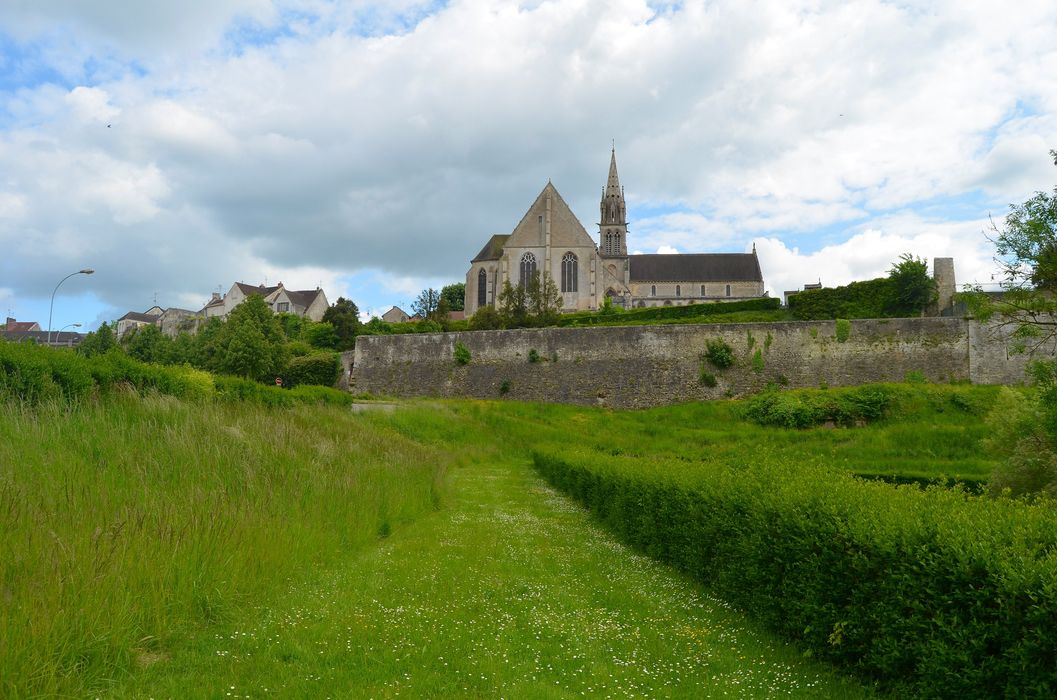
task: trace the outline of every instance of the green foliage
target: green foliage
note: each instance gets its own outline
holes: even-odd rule
[[[499,389],[499,393],[501,396],[509,393],[511,389],[511,384],[509,380],[503,380],[500,384]]]
[[[529,363],[536,363],[540,362],[540,356],[538,352],[535,348],[530,348],[527,357]]]
[[[762,350],[758,347],[753,354],[751,360],[751,367],[752,371],[758,374],[762,373],[765,367]]]
[[[336,336],[335,349],[341,351],[352,349],[355,342],[355,337],[359,332],[361,325],[358,307],[353,301],[340,296],[337,301],[324,312],[322,321],[330,324],[333,328]]]
[[[285,346],[286,338],[278,321],[260,295],[251,295],[234,309],[219,330],[216,339],[216,368],[223,372],[260,381],[269,381],[280,374],[286,363],[287,354]]]
[[[926,260],[913,257],[910,253],[905,253],[890,269],[888,278],[891,285],[891,295],[887,311],[888,315],[912,316],[921,314],[937,297],[936,281],[929,275]]]
[[[528,296],[525,287],[521,285],[511,285],[509,280],[504,280],[503,286],[499,296],[499,313],[504,328],[519,328],[528,325],[529,314],[528,307]]]
[[[487,305],[479,308],[469,320],[469,330],[494,330],[502,328],[503,321],[498,311],[492,306]]]
[[[750,351],[754,348],[755,344],[755,338],[750,330],[746,330],[746,337],[747,347]]]
[[[705,359],[713,366],[719,369],[726,369],[734,365],[735,361],[734,352],[730,345],[722,339],[715,339],[706,341],[706,348]]]
[[[699,376],[699,382],[706,387],[713,388],[717,386],[717,380],[714,374],[706,371],[703,367]]]
[[[433,319],[436,315],[441,299],[441,293],[435,289],[428,288],[421,291],[411,305],[413,314],[419,315],[422,319]]]
[[[904,488],[860,481],[826,466],[802,462],[712,461],[693,468],[683,461],[600,454],[575,449],[536,451],[534,466],[554,486],[579,500],[605,525],[639,550],[677,567],[816,656],[853,669],[895,697],[1052,697],[1057,691],[1057,667],[1037,661],[1057,655],[1057,640],[1048,621],[1057,616],[1057,557],[1054,552],[1054,513],[1050,506],[1028,506],[1014,501],[968,498],[960,490]]]
[[[460,311],[464,310],[465,298],[465,283],[460,282],[446,285],[442,288],[440,294],[441,298],[447,302],[448,308],[452,311]]]
[[[419,333],[436,333],[441,332],[444,330],[440,323],[430,318],[426,318],[414,324],[414,332]]]
[[[338,354],[333,352],[320,352],[296,358],[290,360],[282,375],[284,383],[292,387],[302,385],[314,385],[331,387],[336,383],[341,374],[341,366]]]
[[[83,356],[88,357],[104,354],[118,345],[115,335],[110,325],[106,323],[102,323],[97,331],[88,333],[77,347],[76,351]]]
[[[168,346],[171,340],[162,334],[159,328],[153,324],[140,327],[131,329],[122,337],[121,342],[126,351],[131,357],[144,362],[162,363],[168,359]]]
[[[851,332],[851,324],[849,320],[841,318],[835,320],[835,337],[838,343],[844,343],[849,339]]]
[[[337,349],[340,343],[338,335],[334,327],[328,322],[321,322],[317,323],[307,320],[302,331],[302,339],[314,348],[321,349]]]
[[[461,342],[457,341],[454,346],[453,354],[453,358],[456,364],[463,366],[469,364],[472,358],[469,349]]]
[[[991,476],[988,486],[992,495],[1009,495],[1015,497],[1044,495],[1057,498],[1057,431],[1053,430],[1057,419],[1056,392],[1044,386],[1019,391],[1003,388],[987,420],[991,432],[984,444],[989,453],[1002,460]]]
[[[768,391],[746,400],[744,414],[746,418],[761,425],[791,428],[806,428],[829,422],[840,426],[851,426],[859,422],[875,420],[884,416],[893,401],[890,391],[875,385],[845,389],[821,390],[800,390],[793,392]]]
[[[905,374],[904,381],[910,384],[924,384],[928,382],[923,372],[916,370],[908,370]]]
[[[613,310],[604,313],[604,308],[598,312],[580,312],[564,314],[559,318],[557,326],[581,326],[604,325],[616,322],[622,325],[633,325],[657,322],[693,321],[732,315],[742,312],[773,312],[779,310],[781,300],[774,298],[759,298],[734,302],[713,302],[675,306],[667,306],[627,309],[611,306]]]

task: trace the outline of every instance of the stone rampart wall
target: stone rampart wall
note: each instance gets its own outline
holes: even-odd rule
[[[417,396],[505,398],[625,407],[645,407],[684,401],[738,396],[757,391],[772,381],[787,387],[843,386],[882,381],[903,382],[908,372],[920,372],[929,382],[1021,383],[1027,358],[1007,355],[1005,342],[994,330],[963,318],[930,318],[851,321],[851,331],[845,342],[838,342],[834,321],[539,329],[359,337],[353,357],[351,390],[404,397]],[[702,361],[708,339],[723,338],[735,351],[736,365],[723,371]],[[470,350],[471,362],[459,366],[452,357],[457,341]],[[715,388],[701,383],[702,370],[715,376]],[[753,366],[753,356],[759,349],[762,362]],[[533,349],[539,361],[530,362]]]

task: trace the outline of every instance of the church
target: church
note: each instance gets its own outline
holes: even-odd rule
[[[740,300],[765,296],[764,281],[754,246],[753,253],[662,254],[627,254],[628,227],[624,191],[619,181],[614,148],[600,206],[599,243],[595,243],[550,181],[511,233],[493,235],[473,259],[466,277],[465,308],[467,317],[486,305],[496,306],[505,281],[513,285],[524,284],[538,274],[549,273],[561,292],[563,311],[597,310],[608,296],[614,305],[626,308]]]

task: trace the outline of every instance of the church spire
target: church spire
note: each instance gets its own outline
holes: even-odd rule
[[[615,157],[615,143],[611,151],[611,159],[607,183],[600,204],[600,247],[603,255],[614,256],[627,256],[626,238],[627,230],[626,207],[623,189],[620,184]]]

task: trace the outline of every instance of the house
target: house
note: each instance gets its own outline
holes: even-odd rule
[[[156,325],[159,318],[165,311],[156,305],[143,312],[129,312],[117,320],[116,329],[116,334],[118,338],[122,337],[128,332],[135,328],[139,328],[150,325]]]
[[[324,292],[319,288],[312,290],[288,290],[281,281],[276,286],[251,285],[236,281],[223,298],[216,292],[199,313],[207,318],[218,317],[225,318],[236,307],[252,295],[261,296],[274,313],[290,313],[316,321],[320,321],[329,305]]]
[[[393,306],[393,307],[383,314],[382,314],[381,319],[388,323],[404,323],[408,322],[412,319],[407,313],[397,306]]]
[[[38,322],[20,322],[11,317],[6,317],[5,330],[9,332],[42,331]]]
[[[628,225],[624,190],[619,181],[614,148],[600,204],[599,243],[595,243],[552,183],[548,182],[511,233],[493,235],[471,262],[466,278],[465,314],[470,315],[485,305],[496,306],[504,284],[525,286],[538,275],[549,275],[560,293],[563,311],[600,309],[605,299],[625,308],[751,299],[765,296],[764,281],[755,248],[749,253],[657,254],[628,254]]]
[[[175,307],[171,307],[164,310],[161,315],[157,317],[156,323],[163,334],[174,338],[182,332],[195,333],[205,318],[204,313]]]
[[[83,340],[84,335],[76,332],[56,331],[50,333],[50,344],[49,340],[49,332],[42,330],[8,331],[9,330],[0,331],[0,338],[9,342],[27,342],[54,347],[76,347]]]

